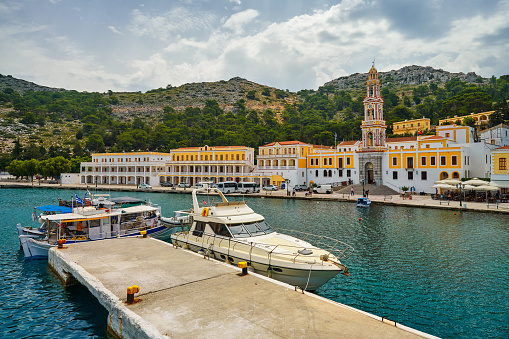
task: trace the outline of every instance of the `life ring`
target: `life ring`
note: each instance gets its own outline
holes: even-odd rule
[[[205,207],[206,208],[203,208],[202,212],[202,216],[207,217],[209,212],[209,208]]]
[[[85,202],[85,206],[91,206],[91,201],[87,200]]]

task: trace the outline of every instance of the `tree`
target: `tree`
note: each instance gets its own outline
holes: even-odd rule
[[[98,134],[91,134],[88,138],[86,144],[86,148],[91,151],[100,152],[104,152],[105,148],[104,142],[102,136]]]
[[[32,182],[33,180],[33,176],[38,173],[38,171],[39,161],[35,159],[31,159],[29,160],[25,160],[22,165],[24,175],[28,176],[26,177],[30,176]]]
[[[474,118],[469,116],[465,116],[467,117],[464,117],[461,123],[464,127],[465,126],[475,127],[475,124],[476,122]]]
[[[7,172],[11,175],[15,176],[17,180],[17,178],[23,175],[22,161],[20,160],[13,160],[6,168]]]

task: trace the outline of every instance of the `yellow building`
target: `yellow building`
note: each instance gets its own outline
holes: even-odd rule
[[[491,115],[496,111],[489,111],[487,112],[476,113],[472,113],[469,115],[463,116],[457,117],[459,116],[455,116],[451,118],[443,119],[439,120],[439,126],[441,126],[445,124],[454,124],[458,121],[462,122],[465,117],[472,117],[475,121],[477,126],[479,126],[483,124],[488,124],[490,115]]]
[[[206,146],[200,147],[189,147],[170,150],[171,160],[166,163],[166,172],[163,176],[168,177],[167,181],[176,184],[183,182],[193,185],[201,181],[213,181],[214,183],[226,181],[243,181],[254,168],[254,149],[246,146]]]
[[[431,126],[430,123],[430,119],[426,118],[420,118],[422,119],[406,120],[401,122],[397,122],[393,123],[393,134],[404,134],[408,133],[413,134],[417,133],[419,131],[429,130]]]
[[[496,185],[501,188],[501,193],[505,194],[508,193],[509,183],[509,146],[504,146],[492,150],[492,162],[491,160],[492,168],[492,174],[491,179],[492,183]]]

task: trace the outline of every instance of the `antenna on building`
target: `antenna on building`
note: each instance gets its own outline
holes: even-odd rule
[[[375,65],[375,61],[376,57],[374,57],[372,64],[373,68]]]

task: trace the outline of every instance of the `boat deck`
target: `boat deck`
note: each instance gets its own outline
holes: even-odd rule
[[[178,249],[167,243],[153,239],[136,237],[67,245],[64,249],[51,248],[49,255],[49,263],[65,282],[76,279],[89,289],[110,314],[108,318],[109,328],[119,336],[125,338],[150,338],[167,336],[177,338],[230,338],[237,337],[254,338],[301,338],[305,337],[322,338],[415,338],[432,336],[354,309],[308,293],[302,293],[287,285],[252,273],[246,276],[239,276],[239,268],[212,260],[206,260],[201,256],[186,250]],[[127,287],[138,284],[140,291],[135,297],[135,304],[125,305]]]

